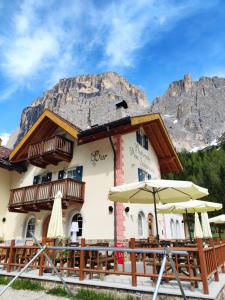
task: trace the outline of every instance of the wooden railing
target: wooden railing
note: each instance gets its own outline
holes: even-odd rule
[[[28,154],[28,159],[32,159],[39,156],[42,156],[51,152],[58,151],[70,155],[72,155],[73,147],[73,142],[63,137],[59,136],[53,136],[53,137],[43,140],[40,142],[33,144],[32,143],[29,147]]]
[[[63,276],[77,276],[81,281],[88,277],[91,280],[94,274],[98,274],[103,279],[110,274],[125,275],[129,276],[131,285],[136,286],[138,277],[151,279],[153,284],[157,280],[162,260],[162,254],[150,253],[147,251],[153,248],[135,248],[135,239],[131,239],[128,247],[131,251],[124,250],[122,248],[115,250],[107,246],[95,245],[87,245],[82,238],[80,246],[75,249],[71,247],[66,249],[58,247],[55,250],[54,247],[48,246],[47,251],[56,266]],[[212,250],[215,245],[210,241],[211,246],[205,248],[201,239],[197,239],[194,247],[177,247],[171,248],[171,250],[186,251],[188,255],[174,254],[173,257],[179,277],[182,282],[189,282],[192,289],[198,286],[201,281],[203,288],[203,292],[208,295],[209,291],[208,286],[209,277],[224,271],[224,267],[225,259],[223,254],[219,263],[215,258]],[[0,266],[8,272],[18,271],[27,264],[32,257],[38,252],[38,246],[16,245],[14,240],[11,244],[7,246],[0,246]],[[33,263],[30,268],[32,270],[36,269],[41,277],[47,270],[52,269],[43,255]],[[172,270],[169,263],[167,263],[163,276],[165,283],[175,279],[175,275]],[[218,252],[224,253],[225,241],[221,241],[217,246]],[[162,250],[165,248],[155,246],[154,250]],[[214,276],[214,280],[219,280],[219,277]]]
[[[44,204],[42,203],[53,201],[55,196],[58,191],[61,191],[63,196],[62,199],[65,200],[80,202],[82,203],[84,199],[84,189],[86,183],[69,178],[65,179],[29,186],[21,188],[13,189],[11,191],[9,203],[9,209],[12,209],[18,207],[25,209],[29,205],[35,204],[38,208],[38,204]]]

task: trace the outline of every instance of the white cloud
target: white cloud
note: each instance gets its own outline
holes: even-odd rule
[[[10,135],[10,133],[3,132],[5,133],[0,133],[0,139],[2,140],[2,144],[4,147],[7,143],[9,139]]]
[[[154,39],[159,37],[160,34],[170,29],[181,19],[200,7],[199,5],[199,1],[185,2],[181,1],[177,3],[167,0],[162,1],[150,0],[143,0],[139,1],[133,0],[125,0],[109,7],[103,20],[105,20],[107,26],[108,20],[111,20],[108,25],[109,29],[106,40],[105,47],[105,63],[113,67],[120,66],[131,67],[134,63],[136,51],[141,48]]]
[[[168,30],[182,18],[194,10],[199,8],[199,0],[174,2],[170,0],[139,0],[109,1],[98,7],[92,0],[80,1],[69,0],[65,1],[24,0],[16,4],[14,10],[10,15],[9,22],[10,26],[0,37],[0,72],[8,82],[8,86],[0,99],[5,99],[18,88],[23,87],[29,88],[36,84],[41,84],[44,89],[54,83],[60,78],[82,73],[90,70],[93,64],[101,70],[106,67],[111,69],[133,67],[138,50],[159,36],[163,31]]]

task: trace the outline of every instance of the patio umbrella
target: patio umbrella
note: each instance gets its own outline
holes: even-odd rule
[[[186,214],[187,221],[190,239],[192,239],[191,237],[190,224],[188,214],[192,214],[196,212],[207,212],[214,211],[222,209],[222,204],[218,203],[205,201],[199,200],[190,200],[190,201],[175,203],[170,203],[162,205],[158,205],[156,210],[160,213],[171,213]],[[209,227],[209,222],[208,225]]]
[[[221,224],[225,223],[225,214],[221,214],[221,215],[211,218],[209,220],[210,223]]]
[[[210,226],[207,212],[202,212],[201,215],[202,225],[203,233],[203,237],[206,238],[211,238],[212,236],[212,234]]]
[[[144,181],[121,185],[121,186],[112,187],[109,193],[108,198],[112,201],[123,203],[130,203],[149,204],[153,203],[155,212],[156,232],[156,237],[159,242],[158,225],[156,203],[170,203],[175,202],[188,201],[192,199],[200,198],[208,195],[208,190],[204,188],[200,187],[189,181],[167,180],[147,180],[149,181]]]
[[[62,219],[62,205],[61,198],[62,200],[62,195],[61,191],[58,191],[55,197],[52,210],[51,216],[48,228],[47,237],[50,238],[56,239],[57,238],[64,238],[63,224]]]
[[[203,234],[202,230],[201,225],[198,214],[199,213],[195,212],[195,220],[194,233],[194,237],[197,238],[203,238]]]
[[[222,214],[220,215],[209,219],[210,224],[211,223],[213,223],[218,225],[225,224],[225,214]],[[221,228],[218,228],[219,233],[219,237],[221,237]]]

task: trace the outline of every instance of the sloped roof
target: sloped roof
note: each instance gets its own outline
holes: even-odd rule
[[[162,119],[159,113],[152,113],[154,114],[141,115],[130,117],[126,117],[116,121],[112,122],[83,131],[78,135],[78,143],[81,144],[87,143],[103,138],[121,133],[126,133],[131,132],[138,129],[138,128],[143,127],[155,151],[158,158],[161,171],[163,173],[177,172],[182,171],[183,167],[178,157],[175,149]]]
[[[46,109],[41,115],[38,119],[17,144],[13,150],[10,155],[10,160],[16,162],[21,161],[26,159],[26,155],[30,142],[34,143],[50,136],[55,131],[58,126],[63,129],[74,138],[77,138],[78,132],[79,134],[80,129],[65,119],[58,115],[53,112]]]
[[[136,130],[141,127],[144,129],[157,155],[162,173],[177,172],[181,171],[183,169],[172,142],[161,117],[158,113],[134,116],[130,117],[130,116],[102,125],[96,126],[90,129],[82,131],[73,124],[62,117],[46,109],[43,113],[23,137],[15,147],[8,159],[13,162],[19,162],[27,159],[28,149],[29,145],[40,141],[51,136],[58,127],[62,128],[74,138],[78,140],[78,144],[83,144],[118,134],[124,134]]]
[[[9,156],[12,150],[6,147],[2,146],[0,146],[0,168],[3,168],[9,170],[14,170],[20,172],[26,171],[25,170],[24,166],[19,165],[17,164],[13,164],[13,163],[9,161]]]

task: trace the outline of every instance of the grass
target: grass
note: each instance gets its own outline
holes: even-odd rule
[[[12,288],[18,290],[29,290],[40,291],[45,289],[38,283],[31,280],[25,279],[18,279],[12,284]],[[11,280],[10,278],[2,276],[0,276],[0,285],[7,285]]]
[[[80,289],[77,294],[73,297],[73,299],[82,300],[97,300],[95,299],[102,300],[122,300],[122,298],[115,296],[109,293],[100,293],[90,290]],[[129,300],[133,300],[134,298],[130,296],[128,296],[124,299]]]
[[[10,282],[10,278],[4,276],[0,276],[0,285],[6,285]]]
[[[24,279],[18,279],[12,284],[12,288],[18,290],[25,290],[40,291],[45,289],[41,286],[41,284],[30,280]]]
[[[47,290],[47,292],[45,293],[50,294],[56,296],[66,297],[70,298],[68,297],[71,297],[64,288],[63,288],[59,286],[58,286],[56,287],[55,287],[51,289]]]
[[[74,296],[70,296],[64,288],[58,286],[47,291],[47,294],[52,294],[50,295],[65,297],[75,300],[122,300],[122,298],[118,297],[108,293],[94,292],[96,291],[85,289],[80,289]],[[128,296],[124,299],[123,297],[123,300],[133,300],[134,298],[130,296]]]
[[[16,290],[24,290],[41,291],[45,290],[47,294],[68,298],[74,300],[123,300],[131,300],[135,299],[131,296],[127,296],[126,298],[122,298],[109,293],[97,292],[93,290],[83,289],[79,289],[79,290],[76,294],[72,296],[68,294],[66,290],[60,286],[58,286],[48,290],[46,290],[42,287],[40,283],[32,281],[33,280],[23,279],[18,279],[12,284],[12,288]],[[6,285],[10,282],[10,278],[4,276],[0,276],[0,285]]]

